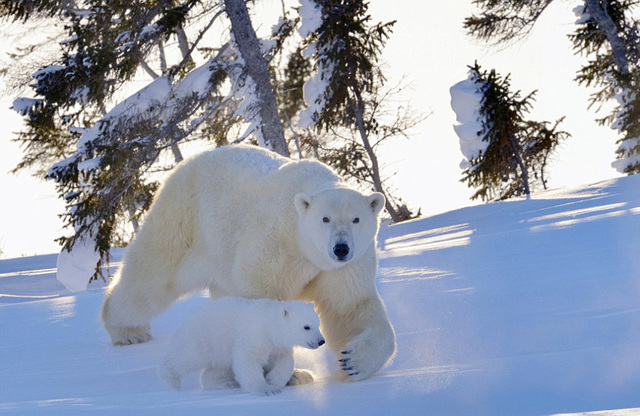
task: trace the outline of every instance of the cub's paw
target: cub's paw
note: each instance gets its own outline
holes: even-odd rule
[[[257,387],[250,389],[247,390],[248,393],[253,394],[259,396],[271,396],[275,395],[280,394],[282,390],[279,387],[266,384],[265,385]]]
[[[201,386],[204,390],[228,389],[232,389],[240,387],[239,383],[234,378],[232,372],[224,369],[207,368],[202,371],[200,378]]]
[[[229,381],[224,382],[220,385],[225,389],[235,389],[240,387],[240,385],[237,381],[233,380],[231,380]]]
[[[314,380],[313,374],[306,370],[296,368],[287,384],[287,385],[292,386],[305,384],[312,383]]]

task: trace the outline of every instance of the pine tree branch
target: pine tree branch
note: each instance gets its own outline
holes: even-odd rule
[[[183,58],[177,65],[172,68],[171,73],[173,74],[177,73],[185,66],[188,61],[192,59],[193,53],[203,38],[205,34],[211,27],[216,20],[224,11],[222,10],[216,13],[210,20],[206,26],[200,32],[198,36],[192,44],[190,48],[183,48],[182,43],[180,46]],[[218,56],[226,50],[228,46],[228,43],[221,46]]]
[[[474,4],[483,10],[480,15],[468,17],[464,21],[463,26],[471,36],[495,45],[511,43],[525,37],[530,33],[538,19],[553,0],[522,0],[506,1],[484,0],[473,0]]]
[[[154,79],[157,79],[159,76],[148,64],[145,60],[146,59],[141,59],[140,62],[140,64],[147,74],[151,76],[153,80]]]

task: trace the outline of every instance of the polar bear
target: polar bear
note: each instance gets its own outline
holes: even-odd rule
[[[369,377],[389,362],[395,352],[395,334],[375,285],[377,269],[376,241],[379,214],[385,203],[384,195],[375,192],[367,196],[347,186],[333,170],[318,161],[286,159],[270,151],[253,146],[233,145],[205,152],[179,164],[161,187],[140,229],[124,256],[122,266],[107,290],[101,313],[102,321],[115,346],[144,342],[150,339],[150,321],[180,297],[207,287],[212,298],[230,296],[284,300],[301,300],[314,303],[321,322],[321,330],[340,364],[340,379],[355,381]],[[313,378],[308,372],[295,370],[291,384],[311,382]]]
[[[320,323],[312,304],[299,301],[279,301],[268,299],[250,299],[234,297],[225,297],[209,303],[188,318],[176,334],[165,357],[160,361],[159,374],[173,389],[180,389],[182,376],[201,369],[201,384],[204,389],[230,388],[239,386],[248,393],[259,395],[277,395],[291,378],[294,368],[293,346],[300,346],[315,349],[323,345],[325,341],[319,329]]]

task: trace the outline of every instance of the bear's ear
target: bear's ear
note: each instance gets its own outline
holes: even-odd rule
[[[383,194],[378,192],[373,192],[367,199],[369,204],[373,211],[376,216],[381,211],[385,204],[385,198]]]
[[[296,209],[299,214],[305,214],[308,209],[310,205],[311,197],[308,195],[303,193],[299,193],[295,196],[294,200],[294,204]]]

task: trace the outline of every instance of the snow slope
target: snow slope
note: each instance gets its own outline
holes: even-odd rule
[[[156,364],[177,326],[194,308],[208,300],[201,295],[180,302],[153,322],[155,339],[148,344],[113,348],[97,317],[104,289],[91,285],[88,291],[70,294],[55,280],[55,255],[0,261],[0,412],[4,415],[69,415],[81,411],[103,414],[169,414],[278,415],[302,412],[306,415],[541,415],[589,412],[594,415],[640,415],[640,174],[577,189],[545,192],[528,201],[503,202],[463,209],[381,229],[379,287],[398,335],[398,355],[392,365],[370,380],[346,385],[332,380],[330,373],[336,366],[327,348],[299,354],[298,365],[315,371],[320,381],[312,385],[286,388],[280,396],[260,398],[237,391],[199,391],[196,376],[187,377],[183,392],[170,391],[156,376]]]

